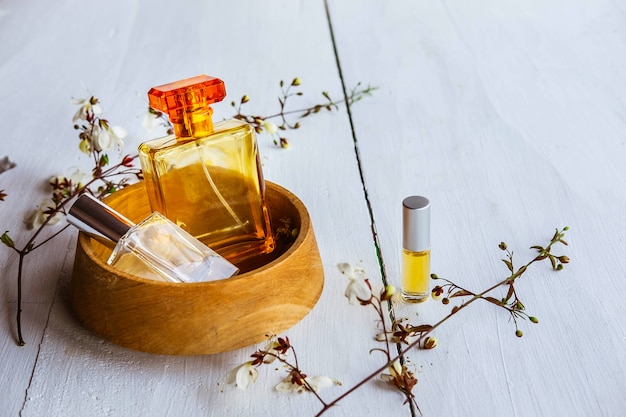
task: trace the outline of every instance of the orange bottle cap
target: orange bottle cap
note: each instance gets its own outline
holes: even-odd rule
[[[194,77],[154,87],[148,92],[149,104],[151,108],[168,114],[172,122],[176,122],[180,119],[184,117],[187,112],[191,112],[209,107],[210,104],[221,101],[226,95],[224,82],[218,78],[205,75],[200,75]]]

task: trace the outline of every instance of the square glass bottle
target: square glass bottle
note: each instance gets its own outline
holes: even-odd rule
[[[265,201],[265,187],[254,129],[247,123],[237,120],[227,120],[213,124],[211,103],[220,101],[226,96],[224,83],[218,78],[203,75],[152,88],[148,94],[151,108],[168,114],[175,134],[145,142],[139,146],[139,157],[152,210],[160,212],[201,241],[235,264],[240,265],[257,256],[272,252],[275,245]]]

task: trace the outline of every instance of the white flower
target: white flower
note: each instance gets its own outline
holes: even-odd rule
[[[366,301],[370,300],[372,294],[371,289],[365,277],[365,270],[361,268],[353,268],[349,263],[342,263],[337,265],[341,272],[348,277],[349,283],[345,293],[346,298],[348,298],[350,304],[355,304],[356,300],[362,301]]]
[[[145,112],[142,122],[142,126],[149,132],[153,131],[158,125],[159,127],[159,118],[157,114],[153,111],[149,110]]]
[[[27,225],[28,229],[39,228],[45,221],[49,215],[44,211],[54,210],[56,206],[54,202],[49,198],[40,201],[42,202],[37,206],[37,209],[33,210],[24,220]],[[55,213],[54,217],[46,224],[51,225],[56,224],[61,218],[60,213]]]
[[[257,380],[258,376],[258,372],[256,368],[252,365],[252,362],[246,362],[231,371],[228,379],[228,383],[235,383],[238,388],[245,390],[249,385]]]
[[[376,341],[383,342],[389,341],[390,337],[389,339],[388,334],[383,332],[384,333],[380,333],[376,334],[375,339]]]
[[[277,127],[274,123],[263,120],[262,123],[261,123],[266,132],[273,135],[274,134],[277,132]]]
[[[123,144],[122,139],[128,134],[124,128],[118,126],[108,127],[109,126],[99,129],[94,129],[94,133],[92,137],[92,144],[94,145],[94,149],[101,151],[104,150],[108,150],[116,146],[121,148]]]
[[[90,110],[95,115],[102,114],[102,109],[95,98],[92,97],[88,99],[73,99],[72,102],[74,104],[80,105],[79,109],[78,109],[73,118],[73,123],[80,119],[81,120],[86,120],[87,114]],[[95,100],[94,104],[91,103]]]
[[[286,355],[279,352],[276,348],[281,345],[275,340],[275,337],[271,337],[268,342],[264,350],[269,354],[264,355],[263,359],[263,363],[268,364],[272,363],[277,357],[283,359]]]
[[[79,168],[77,168],[70,174],[69,178],[76,187],[81,188],[86,184],[93,178],[92,175],[83,171]]]
[[[89,153],[95,151],[99,152],[110,149],[116,146],[120,149],[123,145],[122,139],[128,134],[124,128],[117,126],[110,127],[106,125],[102,127],[98,125],[95,125],[91,134],[91,140],[86,147]],[[81,141],[80,149],[83,150],[83,145]]]
[[[383,381],[392,383],[399,378],[400,378],[403,373],[404,369],[403,370],[404,367],[400,364],[401,363],[397,360],[393,362],[392,366],[388,367],[389,374],[381,374],[381,378]]]
[[[70,191],[72,192],[77,189],[84,187],[88,182],[92,180],[92,175],[83,171],[79,168],[75,168],[73,172],[70,175],[66,176],[61,175],[53,176],[50,180],[51,183],[63,183],[67,179],[71,180],[72,188]]]
[[[317,392],[321,389],[335,385],[341,386],[343,384],[339,380],[325,376],[316,376],[312,377],[306,377],[304,380],[306,381],[313,391]],[[304,384],[301,385],[294,382],[290,373],[282,382],[275,386],[275,390],[283,392],[291,392],[302,393],[308,390],[307,386]]]

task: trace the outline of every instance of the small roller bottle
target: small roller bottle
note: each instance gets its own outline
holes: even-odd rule
[[[103,243],[115,247],[107,262],[110,266],[135,276],[162,281],[179,282],[196,282],[217,280],[227,278],[238,273],[238,268],[159,213],[155,212],[139,223],[134,224],[122,215],[90,195],[84,194],[79,197],[70,210],[67,217],[68,222]]]
[[[403,199],[403,237],[402,260],[402,295],[405,301],[415,303],[426,301],[430,294],[430,201],[424,196],[411,196]]]

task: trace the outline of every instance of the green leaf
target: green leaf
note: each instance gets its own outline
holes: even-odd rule
[[[99,165],[101,167],[103,167],[109,164],[109,158],[107,154],[102,154],[100,158]]]
[[[513,265],[511,261],[506,259],[502,259],[502,260],[507,266],[507,267],[511,273],[512,272],[514,271]]]
[[[8,231],[5,231],[2,235],[0,239],[5,245],[11,248],[14,248],[15,246],[13,241],[8,234]]]

